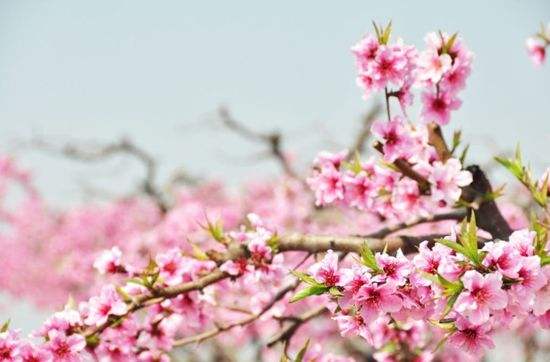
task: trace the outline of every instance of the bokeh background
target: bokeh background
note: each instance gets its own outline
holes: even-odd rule
[[[462,96],[463,107],[453,116],[451,128],[460,128],[471,145],[470,160],[487,164],[495,153],[509,152],[518,143],[535,170],[539,171],[548,165],[548,145],[550,141],[550,66],[535,69],[525,53],[525,39],[550,19],[550,1],[495,0],[491,1],[267,1],[25,0],[0,0],[0,152],[14,154],[25,166],[33,170],[38,185],[47,199],[62,207],[73,205],[91,197],[85,190],[96,189],[115,194],[133,188],[143,171],[136,162],[123,157],[95,165],[77,163],[33,149],[29,144],[32,139],[44,139],[59,145],[68,142],[109,142],[126,136],[159,159],[161,182],[179,167],[191,175],[220,179],[234,186],[248,178],[277,174],[277,164],[262,157],[263,148],[226,131],[216,119],[218,106],[227,105],[236,119],[259,131],[280,130],[284,135],[284,145],[303,171],[319,149],[336,150],[348,146],[359,128],[359,120],[375,101],[365,102],[354,82],[355,70],[349,47],[371,28],[371,20],[394,22],[394,34],[421,47],[425,33],[436,30],[459,31],[475,54],[473,73]],[[14,326],[29,332],[46,316],[28,305],[3,296],[0,316],[11,315]]]

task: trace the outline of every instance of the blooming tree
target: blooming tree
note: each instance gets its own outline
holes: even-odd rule
[[[27,339],[6,322],[0,329],[0,361],[167,361],[182,355],[191,359],[198,352],[219,361],[236,346],[253,360],[308,361],[479,361],[495,344],[494,335],[507,331],[519,331],[526,341],[526,357],[537,351],[533,344],[538,331],[550,327],[550,258],[548,245],[549,207],[549,172],[537,179],[523,163],[519,150],[513,158],[495,159],[516,177],[528,202],[520,208],[507,201],[497,201],[504,189],[492,187],[484,171],[477,165],[465,166],[467,151],[457,130],[449,143],[442,129],[461,105],[460,94],[471,71],[473,56],[459,35],[437,32],[426,35],[424,50],[392,38],[392,27],[374,25],[374,31],[352,47],[358,72],[357,81],[367,99],[380,93],[386,104],[385,118],[367,117],[366,127],[351,149],[335,153],[319,152],[307,177],[301,177],[281,148],[281,135],[256,133],[239,124],[225,110],[220,115],[228,128],[266,143],[286,174],[276,181],[248,183],[241,195],[231,195],[215,182],[183,187],[168,198],[155,187],[153,162],[148,155],[127,140],[90,153],[71,147],[63,151],[73,158],[93,160],[124,151],[142,160],[148,169],[142,195],[66,211],[52,210],[33,187],[31,175],[9,157],[0,158],[0,216],[4,224],[0,238],[3,267],[0,288],[44,307],[66,304]],[[548,43],[547,30],[538,36],[546,42],[536,49],[529,44],[530,54],[541,63]],[[420,94],[421,110],[418,122],[409,114],[415,93]],[[370,127],[374,154],[365,158],[362,151]],[[7,193],[18,186],[19,192],[14,205]]]

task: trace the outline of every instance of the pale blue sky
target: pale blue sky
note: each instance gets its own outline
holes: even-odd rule
[[[462,128],[467,138],[475,144],[474,151],[485,151],[480,160],[489,160],[488,150],[503,150],[521,142],[527,157],[538,169],[547,164],[550,139],[550,64],[536,70],[527,58],[524,46],[525,38],[537,29],[541,21],[550,21],[550,2],[509,0],[481,1],[221,1],[56,0],[0,0],[0,149],[14,152],[37,174],[39,185],[53,201],[68,203],[79,199],[81,182],[112,187],[113,174],[120,189],[131,187],[139,170],[136,165],[115,163],[96,167],[77,165],[19,147],[20,142],[36,134],[58,140],[79,139],[110,140],[126,134],[160,158],[164,176],[175,167],[185,166],[191,173],[223,177],[233,183],[248,176],[277,172],[272,163],[249,163],[260,148],[216,129],[211,121],[214,110],[221,104],[227,104],[237,117],[258,129],[280,129],[288,135],[288,148],[297,152],[302,165],[306,165],[320,148],[336,149],[350,143],[359,116],[367,107],[354,83],[354,64],[348,48],[371,28],[371,18],[380,21],[393,20],[395,32],[408,42],[421,45],[424,34],[434,30],[459,31],[475,54],[474,70],[467,89],[462,95],[463,108],[453,116],[452,125]],[[32,323],[23,319],[15,320],[17,325],[27,326]]]

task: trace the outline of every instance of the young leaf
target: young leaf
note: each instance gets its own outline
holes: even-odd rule
[[[467,252],[463,245],[457,243],[457,242],[445,239],[441,238],[443,239],[436,239],[436,243],[437,242],[453,250],[458,253],[465,255],[466,255]]]
[[[298,271],[291,271],[291,275],[292,274],[301,281],[306,283],[310,285],[320,285],[313,277],[306,273]]]
[[[294,362],[302,362],[309,345],[310,341],[309,338],[304,345],[300,350],[297,355]]]
[[[7,331],[8,329],[11,321],[9,318],[6,322],[4,322],[0,328],[0,333],[8,332]]]
[[[290,300],[291,303],[293,303],[313,295],[321,295],[325,293],[329,290],[329,287],[319,284],[315,285],[311,285],[297,292]]]
[[[360,253],[363,264],[365,265],[371,269],[376,272],[380,272],[381,270],[377,263],[375,256],[372,251],[369,247],[367,242],[365,242],[362,247]]]

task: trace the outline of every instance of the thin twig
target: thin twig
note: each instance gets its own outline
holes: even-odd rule
[[[156,186],[156,179],[158,166],[154,157],[127,138],[123,138],[119,141],[100,145],[77,145],[69,143],[59,146],[53,144],[42,139],[34,139],[31,143],[35,148],[62,155],[71,159],[86,162],[99,162],[110,158],[114,156],[124,154],[133,157],[142,163],[145,169],[145,173],[141,187],[144,192],[156,201],[161,210],[166,211],[168,206],[162,194]]]
[[[218,112],[221,121],[226,127],[235,133],[251,141],[258,142],[266,144],[269,149],[270,153],[278,162],[285,173],[287,175],[293,178],[297,178],[297,173],[292,166],[282,149],[282,136],[279,132],[263,133],[254,131],[235,119],[225,107],[221,107]]]
[[[314,318],[324,314],[327,310],[325,306],[322,306],[306,312],[298,316],[294,316],[291,318],[286,318],[290,323],[285,327],[278,333],[267,342],[267,347],[272,347],[276,344],[280,342],[286,342],[287,346],[291,338],[295,334],[299,327]]]

